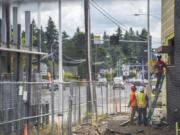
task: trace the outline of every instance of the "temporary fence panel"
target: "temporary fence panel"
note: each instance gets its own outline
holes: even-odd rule
[[[33,133],[46,135],[46,134],[50,133],[53,135],[60,134],[64,135],[72,132],[72,127],[79,124],[83,124],[89,122],[93,122],[94,119],[98,120],[98,117],[107,114],[112,114],[129,111],[127,107],[128,103],[128,96],[129,92],[128,87],[124,90],[120,88],[114,89],[112,83],[86,82],[76,82],[68,83],[52,82],[51,84],[48,82],[16,82],[12,80],[0,81],[0,135],[10,134],[23,134],[23,132],[27,130],[30,135],[34,135]],[[87,91],[90,85],[91,91],[91,100],[87,100]],[[91,112],[88,112],[87,106],[90,102],[92,106]],[[62,89],[62,95],[60,94]],[[33,76],[37,79],[38,77]]]

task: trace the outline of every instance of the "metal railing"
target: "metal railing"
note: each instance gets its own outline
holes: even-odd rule
[[[88,82],[77,82],[65,83],[55,82],[51,84],[48,82],[22,82],[2,81],[0,84],[0,135],[7,135],[15,134],[20,135],[24,132],[27,127],[28,135],[36,135],[34,134],[43,135],[50,134],[54,135],[67,134],[71,134],[73,126],[82,124],[84,123],[97,121],[100,117],[118,113],[123,112],[129,112],[129,109],[127,107],[128,101],[128,88],[123,90],[119,88],[113,89],[113,84],[108,83]],[[93,100],[88,101],[87,94],[87,89],[91,86],[91,99]],[[88,112],[88,103],[91,103],[91,112]]]

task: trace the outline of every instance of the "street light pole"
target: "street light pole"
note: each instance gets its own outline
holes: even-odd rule
[[[62,34],[61,23],[61,17],[62,19],[61,14],[61,0],[59,0],[59,4],[58,2],[59,8],[59,81],[62,82],[63,80],[63,66],[62,51],[62,36],[61,32]]]
[[[151,46],[150,37],[151,39],[150,34],[150,0],[147,0],[147,24],[148,38],[148,83],[150,87],[151,81],[150,67],[151,53]]]
[[[59,86],[60,102],[60,110],[62,114],[61,124],[62,134],[63,135],[64,135],[64,129],[63,124],[64,126],[63,121],[64,117],[63,115],[64,103],[63,98],[64,100],[63,95],[63,63],[62,48],[62,0],[58,0],[58,15],[59,31],[59,49],[58,47],[59,55],[59,83],[60,81]]]

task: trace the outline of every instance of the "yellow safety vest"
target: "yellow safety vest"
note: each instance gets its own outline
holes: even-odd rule
[[[146,103],[145,94],[141,92],[138,92],[137,97],[137,101],[139,109],[140,108],[144,108]]]

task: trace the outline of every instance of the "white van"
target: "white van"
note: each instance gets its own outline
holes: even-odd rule
[[[122,76],[118,77],[115,77],[113,81],[114,81],[113,89],[120,88],[121,89],[125,89],[123,78]]]

